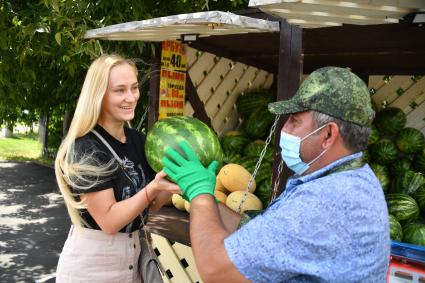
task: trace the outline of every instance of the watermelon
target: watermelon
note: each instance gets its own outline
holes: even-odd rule
[[[416,192],[414,193],[412,197],[414,198],[418,205],[420,209],[421,210],[425,210],[425,185],[422,185],[422,186],[418,188]]]
[[[409,154],[414,153],[422,149],[425,145],[425,138],[422,132],[414,128],[403,128],[398,134],[395,139],[395,142],[397,146],[400,150],[401,151]]]
[[[244,150],[245,157],[246,156],[259,157],[261,153],[265,146],[265,141],[261,140],[255,140],[247,145]],[[268,161],[272,161],[273,155],[273,149],[269,144],[266,149],[264,159]]]
[[[235,163],[238,164],[241,158],[240,154],[234,152],[230,152],[228,153],[224,151],[223,156],[223,163],[227,164],[231,163]]]
[[[412,171],[406,171],[405,173],[396,177],[391,181],[389,191],[392,193],[402,193],[410,195],[412,195],[416,192],[418,188],[425,184],[425,179],[421,173]]]
[[[368,143],[369,145],[374,143],[378,141],[380,137],[379,131],[377,130],[376,126],[372,125],[372,129],[371,134],[369,138]]]
[[[232,152],[241,154],[243,151],[245,147],[250,141],[250,139],[243,133],[239,131],[230,131],[225,133],[221,139],[221,142],[222,148],[224,152],[228,153]]]
[[[385,193],[386,192],[390,183],[390,179],[389,176],[388,171],[385,165],[383,165],[375,163],[371,163],[370,166],[371,168],[375,174],[381,185],[381,186]]]
[[[270,201],[271,196],[272,192],[272,180],[271,175],[270,177],[262,181],[257,187],[254,193],[262,202],[264,207],[267,207]]]
[[[156,122],[148,133],[146,138],[145,151],[147,160],[152,169],[158,172],[164,168],[161,160],[165,155],[166,149],[170,147],[180,151],[178,144],[179,143],[184,140],[188,142],[196,153],[204,166],[208,166],[213,160],[217,160],[221,164],[223,158],[223,154],[218,137],[208,126],[196,118],[185,116],[174,116],[169,118],[163,119]]]
[[[410,196],[405,194],[399,193],[394,193],[390,194],[386,194],[386,198],[388,209],[389,214],[391,214],[403,225],[410,222],[415,221],[419,216],[419,209],[418,205],[414,199]]]
[[[398,221],[393,215],[389,214],[390,232],[390,236],[391,240],[400,241],[402,241],[403,237],[403,232],[401,224]]]
[[[398,108],[392,107],[387,107],[378,112],[374,120],[375,125],[380,132],[391,134],[396,134],[405,127],[406,120],[406,116],[402,110]]]
[[[369,146],[369,152],[373,160],[378,163],[383,164],[388,164],[396,160],[398,156],[398,150],[396,146],[393,142],[388,139],[384,138],[373,144]]]
[[[265,137],[269,134],[271,125],[272,125],[275,119],[275,115],[271,113],[266,109],[259,108],[251,113],[248,118],[244,121],[243,125],[243,129],[246,134],[253,140],[257,139],[261,139]]]
[[[243,117],[247,117],[253,112],[258,109],[263,109],[261,110],[267,111],[267,104],[273,101],[273,94],[270,90],[262,89],[263,90],[258,90],[254,92],[247,93],[239,96],[236,102],[237,110],[239,114]]]
[[[425,146],[423,149],[417,152],[414,156],[413,161],[413,165],[414,169],[424,174],[425,174]]]
[[[412,163],[410,159],[405,157],[400,157],[390,165],[389,170],[390,168],[390,173],[394,176],[398,176],[404,174],[406,171],[411,170],[412,170]]]
[[[403,242],[423,246],[425,246],[425,225],[421,223],[412,223],[405,225],[403,229]]]

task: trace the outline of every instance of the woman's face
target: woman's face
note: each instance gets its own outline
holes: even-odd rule
[[[109,83],[102,104],[102,108],[100,118],[102,121],[112,123],[122,123],[133,119],[136,106],[140,95],[139,92],[139,88],[136,74],[134,68],[127,63],[122,63],[112,68],[109,77]]]

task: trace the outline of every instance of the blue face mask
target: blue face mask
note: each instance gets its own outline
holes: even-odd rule
[[[280,138],[280,142],[279,144],[282,150],[281,153],[282,159],[291,171],[292,170],[296,175],[301,175],[309,169],[310,165],[323,155],[327,150],[325,150],[321,153],[318,156],[308,163],[306,163],[302,160],[300,156],[300,152],[301,142],[309,137],[326,126],[324,125],[313,131],[301,139],[301,138],[297,136],[291,135],[282,131]]]

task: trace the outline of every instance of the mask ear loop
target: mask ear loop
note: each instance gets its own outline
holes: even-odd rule
[[[329,124],[324,124],[326,125],[323,125],[307,135],[301,139],[301,142],[310,136],[322,129]],[[325,153],[329,150],[327,149],[323,151],[322,151],[318,156],[308,163],[306,164],[309,166],[317,160]]]

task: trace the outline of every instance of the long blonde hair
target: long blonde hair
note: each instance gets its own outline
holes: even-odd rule
[[[81,227],[83,223],[79,210],[86,208],[84,203],[75,198],[79,194],[73,194],[71,187],[82,189],[87,189],[97,184],[100,176],[110,175],[115,169],[113,160],[106,164],[99,165],[97,161],[93,161],[93,153],[77,158],[74,147],[76,139],[85,135],[91,131],[95,126],[99,118],[101,112],[102,102],[108,86],[110,72],[113,67],[125,63],[131,65],[137,75],[135,63],[118,55],[103,55],[95,60],[89,68],[79,97],[73,118],[68,132],[66,136],[59,147],[55,161],[55,174],[58,185],[65,202],[69,215],[73,224],[78,227]]]

